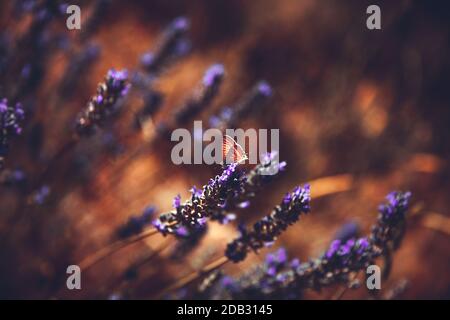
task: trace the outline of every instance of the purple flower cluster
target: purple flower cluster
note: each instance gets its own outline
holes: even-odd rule
[[[240,227],[241,236],[236,239],[227,245],[225,254],[231,261],[236,262],[244,260],[250,248],[255,251],[273,243],[281,233],[298,220],[301,214],[307,214],[310,210],[310,186],[306,185],[303,187],[296,187],[293,192],[286,194],[281,204],[275,207],[272,212],[261,220],[255,223],[252,230],[247,230],[243,227]]]
[[[174,199],[174,210],[168,213],[163,214],[152,223],[162,235],[173,234],[180,237],[188,236],[192,232],[205,225],[207,220],[217,208],[223,207],[227,199],[234,196],[239,193],[242,187],[243,179],[243,175],[237,168],[237,164],[233,163],[226,167],[221,175],[217,175],[214,179],[210,179],[209,183],[204,186],[201,191],[193,187],[191,199],[182,204],[178,196]]]
[[[14,105],[9,105],[7,99],[2,99],[0,102],[0,170],[3,166],[4,159],[8,151],[10,139],[14,136],[20,135],[22,131],[21,123],[24,119],[24,111],[21,104],[17,103]]]
[[[334,270],[341,268],[346,268],[350,270],[359,268],[359,266],[364,266],[371,262],[375,256],[370,248],[370,244],[367,238],[359,238],[358,240],[350,239],[344,242],[340,240],[334,240],[326,252],[324,256],[322,265],[324,265],[328,268],[332,268]]]
[[[76,123],[76,130],[79,135],[89,135],[95,132],[95,128],[105,121],[107,117],[108,117],[117,111],[117,101],[126,95],[129,89],[128,78],[128,74],[126,70],[118,71],[110,69],[105,77],[105,81],[99,84],[97,90],[97,94],[92,97],[88,103],[87,107],[82,112],[79,116]]]
[[[216,209],[212,214],[211,219],[223,224],[225,224],[230,220],[234,220],[234,215],[229,212],[238,208],[245,208],[250,205],[250,201],[262,187],[275,179],[280,172],[284,171],[287,162],[278,162],[276,158],[276,153],[272,152],[265,155],[260,164],[256,165],[245,177],[238,193],[234,194],[231,198],[227,199],[224,205]],[[278,174],[266,174],[270,172],[275,172]]]

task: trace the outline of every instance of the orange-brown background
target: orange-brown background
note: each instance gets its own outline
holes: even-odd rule
[[[239,125],[245,128],[280,128],[282,158],[288,162],[287,172],[278,180],[264,189],[250,208],[239,212],[238,220],[250,222],[267,213],[289,189],[298,184],[322,177],[348,173],[354,180],[351,190],[315,200],[313,188],[312,213],[288,230],[275,245],[286,247],[290,255],[304,260],[323,251],[341,224],[351,221],[357,221],[365,234],[376,219],[377,205],[391,189],[407,189],[413,191],[413,203],[424,208],[411,218],[403,245],[395,256],[391,279],[382,285],[387,290],[405,279],[410,283],[402,298],[450,298],[448,211],[449,205],[449,124],[450,116],[448,94],[449,72],[449,10],[425,1],[379,1],[382,11],[382,31],[368,31],[365,25],[367,3],[363,1],[314,1],[310,0],[256,1],[115,1],[92,40],[102,46],[101,57],[86,74],[73,97],[49,112],[49,98],[68,61],[62,53],[52,57],[49,71],[40,86],[36,100],[36,116],[45,126],[43,157],[50,157],[70,132],[71,121],[93,93],[97,84],[110,67],[135,69],[141,53],[153,47],[159,33],[175,17],[184,15],[191,19],[192,53],[166,71],[156,85],[165,94],[164,107],[154,121],[168,118],[171,110],[182,102],[211,63],[224,63],[226,75],[219,97],[201,119],[206,120],[212,111],[234,102],[257,80],[266,79],[273,87],[275,95],[263,111],[254,113]],[[83,274],[83,291],[59,294],[58,289],[64,286],[65,267],[110,242],[115,228],[149,204],[155,204],[160,212],[171,209],[172,198],[179,192],[185,200],[191,185],[200,186],[221,169],[207,166],[174,166],[170,161],[170,143],[163,141],[152,151],[128,163],[114,185],[107,183],[122,159],[103,154],[96,156],[87,178],[71,176],[66,163],[73,154],[59,162],[49,183],[54,193],[51,203],[33,211],[32,216],[9,237],[2,256],[6,266],[0,278],[3,283],[1,296],[35,298],[104,298],[116,292],[111,286],[119,271],[151,247],[158,246],[163,237],[157,236],[115,255]],[[236,233],[234,226],[212,226],[200,248],[181,263],[170,262],[164,256],[153,261],[146,269],[146,275],[129,285],[138,299],[151,296],[152,288],[173,280],[197,265],[199,257],[208,261],[222,253],[225,245]],[[15,192],[3,188],[0,195],[2,219],[12,214],[20,199]],[[9,163],[19,164],[32,172],[39,172],[39,166],[20,147],[14,148]],[[123,136],[139,101],[127,106],[116,127],[119,136]],[[261,259],[252,254],[246,262],[224,269],[235,276]],[[144,142],[144,136],[137,134],[122,141],[127,151]],[[2,28],[16,23],[6,16],[7,2],[2,0]],[[74,152],[96,153],[89,144],[93,141],[83,141]],[[306,298],[329,298],[336,288],[319,293],[308,293]],[[346,294],[345,298],[367,298],[366,290],[361,289]],[[90,2],[80,2],[82,10],[89,10]],[[431,213],[438,213],[443,220],[436,221]],[[66,31],[74,38],[77,31]],[[10,227],[2,224],[2,233]],[[25,138],[14,141],[19,146]]]

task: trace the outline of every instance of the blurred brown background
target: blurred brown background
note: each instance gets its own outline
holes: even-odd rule
[[[45,137],[41,154],[42,158],[50,157],[70,133],[70,122],[94,92],[96,85],[110,67],[137,69],[140,55],[153,46],[160,32],[175,17],[183,15],[191,19],[192,52],[165,72],[156,84],[165,95],[164,105],[154,122],[166,119],[191,91],[209,65],[218,62],[225,64],[226,76],[219,96],[203,116],[203,121],[222,106],[231,104],[248,90],[255,81],[265,79],[272,85],[275,95],[263,111],[254,113],[239,125],[244,128],[279,128],[281,138],[280,155],[288,164],[286,173],[274,183],[265,188],[249,208],[239,212],[238,221],[250,222],[269,212],[284,194],[297,184],[324,177],[348,173],[354,180],[350,190],[315,200],[313,188],[312,214],[289,229],[275,245],[287,247],[289,255],[305,260],[318,255],[325,249],[341,225],[352,220],[360,225],[362,235],[368,232],[377,215],[377,206],[388,192],[395,189],[411,190],[417,214],[410,217],[408,230],[401,249],[396,253],[391,277],[382,287],[387,290],[406,280],[410,283],[400,299],[450,298],[449,193],[450,189],[448,160],[449,152],[449,26],[450,10],[444,2],[420,1],[337,1],[287,0],[277,1],[198,1],[115,1],[92,40],[102,46],[101,57],[83,77],[72,98],[50,111],[49,98],[67,63],[67,56],[56,54],[33,102],[37,118],[43,124]],[[192,185],[200,186],[221,169],[207,166],[174,166],[170,160],[170,143],[164,140],[158,147],[128,163],[115,184],[110,186],[108,180],[116,171],[121,158],[99,153],[92,141],[83,141],[74,152],[89,155],[90,165],[84,175],[72,176],[67,158],[56,166],[50,182],[52,193],[49,203],[33,211],[32,218],[26,220],[2,246],[1,297],[39,298],[55,297],[65,282],[65,268],[110,242],[115,228],[149,204],[154,204],[160,213],[170,209],[173,197],[179,192],[185,200]],[[201,259],[208,261],[222,254],[226,243],[236,234],[235,227],[212,225],[200,248],[182,262],[173,262],[163,256],[150,263],[144,276],[127,285],[138,299],[147,297],[160,282],[169,282],[196,267]],[[84,274],[81,292],[63,294],[63,298],[104,298],[122,291],[111,286],[119,271],[143,254],[148,247],[156,247],[164,239],[160,236],[155,236],[107,259]],[[12,214],[20,201],[16,191],[2,188],[0,195],[2,219]],[[366,28],[366,7],[378,3],[382,12],[382,30],[371,31]],[[14,147],[10,159],[31,172],[37,172],[40,166],[19,147]],[[128,105],[114,128],[122,138],[135,109],[134,105]],[[245,263],[225,267],[228,273],[235,275],[258,261],[259,257],[252,254]],[[144,142],[144,135],[136,134],[121,140],[125,152]],[[15,23],[5,15],[8,4],[2,0],[2,28]],[[306,298],[328,298],[337,288],[333,288],[318,294],[309,292]],[[345,298],[367,298],[367,291],[360,289],[346,294]],[[14,145],[25,144],[27,131]],[[82,11],[90,6],[90,1],[80,2]],[[2,223],[2,233],[9,227]],[[72,38],[77,31],[68,31]]]

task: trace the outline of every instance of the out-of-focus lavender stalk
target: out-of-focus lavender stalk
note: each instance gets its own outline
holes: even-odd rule
[[[113,0],[96,0],[91,10],[91,13],[88,19],[83,24],[83,28],[81,29],[80,38],[81,42],[86,41],[92,34],[96,32],[108,10]]]
[[[97,94],[92,97],[88,103],[87,107],[82,112],[79,116],[76,122],[76,132],[81,136],[93,134],[96,127],[102,124],[106,119],[117,111],[117,102],[126,95],[129,89],[128,78],[128,74],[126,70],[118,71],[110,69],[107,74],[104,81],[98,85]]]
[[[149,207],[146,207],[140,215],[130,217],[126,223],[118,228],[117,233],[118,238],[123,239],[141,233],[147,225],[151,225],[156,208],[150,205]]]
[[[216,115],[211,116],[209,122],[211,127],[220,129],[233,128],[236,126],[237,122],[254,110],[258,107],[264,105],[272,95],[272,90],[269,84],[264,81],[260,81],[239,101],[238,101],[234,107],[225,107],[220,110]]]
[[[189,30],[190,24],[189,20],[184,17],[175,18],[164,31],[157,44],[156,48],[151,51],[146,52],[141,58],[141,62],[145,70],[151,75],[155,75],[161,72],[163,68],[175,59],[185,55],[190,49],[190,43],[186,36],[187,31]]]
[[[174,116],[176,125],[184,123],[198,115],[201,112],[208,106],[209,106],[213,99],[217,95],[225,73],[223,65],[219,64],[214,64],[206,70],[201,83],[199,87],[187,101],[175,111],[175,115]]]
[[[132,80],[134,87],[140,89],[143,93],[143,99],[144,103],[142,107],[137,111],[135,119],[135,128],[140,128],[142,123],[155,114],[159,109],[162,104],[162,95],[153,89],[153,81],[159,76],[162,71],[178,59],[186,55],[190,50],[190,42],[187,37],[187,32],[189,29],[190,24],[188,19],[184,17],[178,17],[171,22],[166,28],[160,37],[155,48],[151,51],[148,51],[142,55],[141,62],[144,72],[137,72],[133,75]]]
[[[190,97],[180,106],[175,111],[173,120],[170,124],[164,123],[160,123],[158,126],[158,133],[163,136],[168,136],[173,128],[175,128],[187,123],[189,120],[193,119],[209,106],[218,93],[225,73],[223,65],[219,64],[214,64],[207,69],[200,84]]]
[[[15,18],[19,19],[24,15],[30,13],[35,10],[38,4],[38,0],[18,0],[14,1],[13,9],[13,13],[15,17]]]
[[[272,244],[282,232],[286,230],[288,226],[294,224],[299,218],[301,214],[307,214],[310,210],[310,188],[308,184],[303,187],[296,187],[293,192],[286,194],[280,205],[276,206],[270,214],[254,224],[252,230],[248,230],[240,226],[240,231],[241,235],[236,239],[227,245],[225,254],[228,259],[234,262],[238,262],[244,260],[249,250],[256,251],[264,247]]]
[[[9,147],[11,138],[18,135],[22,132],[22,128],[21,123],[24,119],[24,111],[21,104],[17,103],[14,105],[9,105],[7,99],[2,99],[0,102],[0,170],[2,170],[4,166],[4,161],[6,156],[8,152]]]

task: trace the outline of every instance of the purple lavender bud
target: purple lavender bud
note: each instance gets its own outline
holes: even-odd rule
[[[189,20],[185,17],[178,17],[174,19],[170,25],[170,27],[177,31],[187,31],[190,26]]]
[[[181,205],[181,196],[178,194],[173,200],[173,207],[174,209],[178,209]]]
[[[287,260],[287,253],[285,249],[284,248],[280,248],[276,253],[277,257],[277,262],[280,264],[284,264]]]
[[[338,253],[340,255],[345,255],[349,254],[355,243],[355,241],[354,239],[350,239],[344,244],[340,246]]]
[[[264,81],[261,81],[261,82],[257,84],[258,88],[258,91],[263,95],[267,97],[270,97],[272,94],[272,89],[268,83]]]
[[[35,193],[33,197],[33,202],[36,204],[40,205],[44,204],[46,200],[50,194],[50,190],[49,186],[45,185],[44,185],[38,189]]]
[[[300,265],[300,260],[297,258],[296,258],[292,260],[290,264],[290,267],[293,269],[297,269]]]
[[[250,205],[250,201],[248,200],[243,202],[242,202],[237,205],[238,208],[248,208]]]
[[[7,101],[6,99],[2,99],[4,100],[0,101],[0,113],[6,113],[7,109],[8,111]]]
[[[284,197],[283,199],[283,203],[286,204],[290,203],[292,199],[292,197],[290,193],[287,193]]]
[[[154,55],[151,51],[144,53],[141,57],[141,61],[142,65],[146,67],[152,64],[154,59]]]
[[[340,240],[334,240],[331,244],[329,249],[327,250],[326,255],[326,256],[328,259],[335,255],[339,249],[340,248],[341,242]]]
[[[367,238],[360,238],[359,240],[358,238],[357,245],[358,249],[358,253],[361,254],[366,250],[369,248],[370,244]]]
[[[182,226],[176,230],[176,235],[182,237],[187,237],[189,234],[188,229],[186,227]]]
[[[206,86],[211,86],[221,78],[223,77],[225,73],[224,68],[222,64],[215,64],[208,68],[208,69],[205,73],[205,74],[203,78],[203,85]]]
[[[197,188],[195,185],[189,190],[191,193],[193,198],[196,198],[201,196],[202,192],[202,190]]]
[[[157,219],[153,221],[152,224],[155,228],[159,232],[164,235],[166,235],[168,232],[168,230],[165,224],[160,221],[162,220]]]
[[[271,266],[273,267],[269,267],[266,272],[267,274],[268,275],[273,277],[276,276],[276,272],[277,272],[275,267]]]
[[[226,223],[227,225],[230,221],[234,221],[236,219],[236,215],[232,213],[228,214],[226,214],[224,218],[221,222],[221,223],[225,225]]]
[[[224,276],[222,279],[221,284],[222,282],[222,286],[226,287],[224,288],[229,288],[233,286],[234,285],[234,281],[231,277],[227,276]]]

